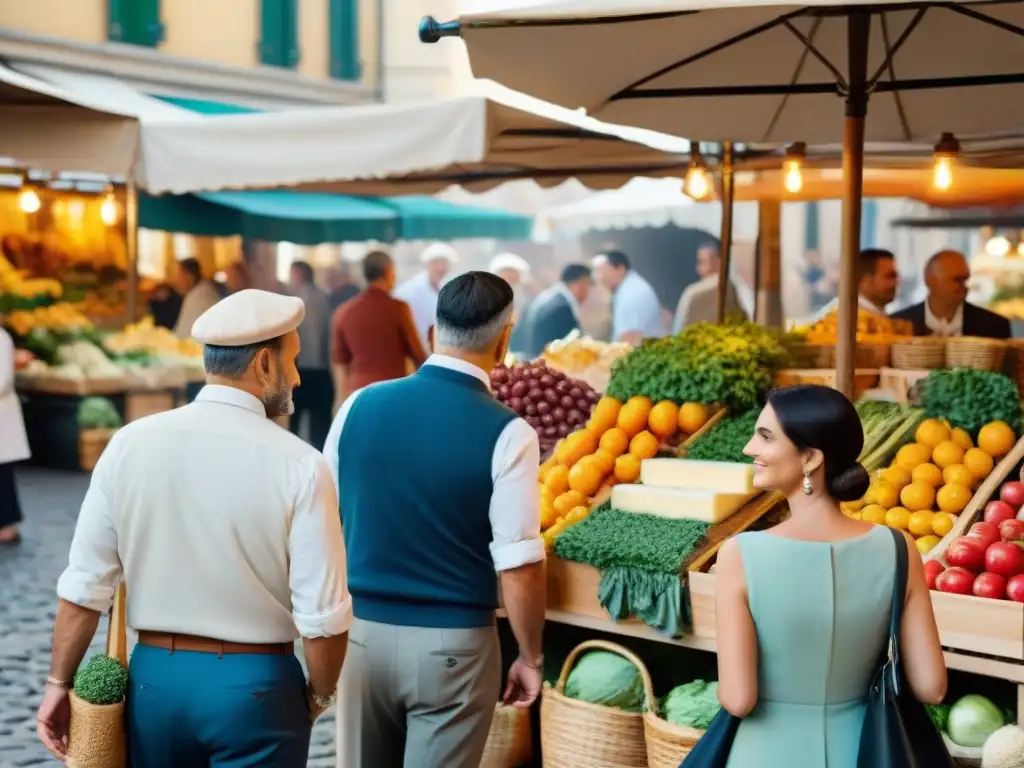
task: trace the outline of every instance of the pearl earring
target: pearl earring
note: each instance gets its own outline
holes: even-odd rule
[[[813,492],[813,486],[809,474],[805,473],[802,485],[802,489],[805,495],[811,495]]]

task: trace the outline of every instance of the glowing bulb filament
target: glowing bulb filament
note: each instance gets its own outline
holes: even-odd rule
[[[803,185],[803,180],[799,160],[788,160],[785,165],[786,167],[784,178],[784,186],[787,191],[792,194],[799,193]]]
[[[100,208],[100,216],[105,225],[112,226],[118,221],[118,211],[116,201],[112,195],[108,195],[103,201]]]
[[[935,189],[942,191],[950,189],[953,183],[952,160],[949,156],[938,156],[935,161],[932,184]]]
[[[41,201],[37,193],[32,189],[25,189],[19,196],[18,203],[20,210],[26,213],[30,214],[38,212],[41,207]]]
[[[686,191],[693,199],[704,199],[709,193],[710,189],[710,185],[705,168],[699,167],[691,167],[687,173],[686,180]]]

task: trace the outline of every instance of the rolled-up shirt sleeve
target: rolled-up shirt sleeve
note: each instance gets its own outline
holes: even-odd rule
[[[307,459],[304,485],[296,504],[289,534],[290,570],[289,574],[293,617],[299,634],[305,638],[331,637],[347,632],[352,620],[352,603],[348,588],[346,558],[336,491],[327,462],[321,455]]]
[[[535,431],[525,420],[518,418],[508,424],[499,437],[495,447],[492,463],[493,491],[489,510],[492,532],[491,554],[497,571],[509,570],[544,560],[546,555],[540,532],[540,508],[537,478],[540,460],[539,440]]]
[[[58,580],[57,593],[61,599],[79,606],[104,613],[110,609],[116,587],[122,577],[123,569],[118,550],[118,538],[114,520],[114,509],[108,490],[106,469],[117,446],[112,443],[97,464],[79,514],[69,556],[69,564]]]

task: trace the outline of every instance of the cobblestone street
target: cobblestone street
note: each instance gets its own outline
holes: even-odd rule
[[[50,649],[50,636],[56,603],[55,590],[56,582],[65,565],[79,507],[88,484],[88,475],[22,469],[18,476],[25,521],[20,546],[0,546],[0,768],[57,764],[40,744],[35,732],[35,715],[48,669]],[[334,765],[334,735],[333,716],[329,713],[317,725],[313,733],[309,766],[325,767]],[[92,651],[103,651],[106,635],[105,624],[101,622]]]

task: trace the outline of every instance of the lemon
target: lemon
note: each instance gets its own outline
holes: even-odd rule
[[[950,438],[950,428],[937,419],[931,418],[922,422],[918,427],[915,433],[915,441],[920,444],[933,448],[943,442]]]
[[[894,465],[890,467],[879,471],[877,476],[879,480],[891,486],[900,490],[911,482],[911,473],[899,466]]]
[[[871,504],[863,508],[861,512],[861,520],[877,524],[883,524],[886,516],[886,510],[882,507],[876,504]]]
[[[932,535],[933,518],[935,513],[929,510],[919,510],[910,515],[908,526],[910,533],[916,537]]]
[[[919,552],[923,555],[931,551],[940,541],[939,537],[934,535],[929,534],[916,539],[915,544]]]
[[[910,443],[900,448],[897,453],[893,464],[900,467],[909,472],[919,465],[928,462],[932,457],[932,448],[918,443]]]
[[[961,428],[955,428],[951,430],[949,439],[956,444],[965,450],[965,451],[973,447],[973,442],[968,432]]]
[[[941,511],[958,514],[964,510],[970,501],[972,496],[971,490],[965,486],[954,484],[948,484],[940,488],[936,496],[936,504]]]
[[[899,489],[884,482],[876,482],[869,490],[868,495],[873,502],[887,509],[897,505],[899,501],[900,490]]]
[[[943,480],[943,472],[935,465],[931,463],[925,463],[919,465],[912,470],[911,477],[913,482],[921,482],[936,488],[942,484]]]
[[[958,464],[964,463],[965,450],[948,439],[934,447],[932,459],[935,464],[942,468]]]
[[[910,512],[902,507],[892,507],[885,515],[884,521],[887,526],[902,530],[907,530],[910,516]]]
[[[943,537],[949,533],[955,523],[956,518],[948,512],[937,512],[932,519],[932,531],[936,536]]]
[[[964,453],[963,464],[973,476],[975,480],[980,481],[986,478],[991,472],[994,466],[994,459],[984,451],[978,448],[970,448]]]
[[[965,486],[972,486],[975,482],[976,478],[966,465],[962,464],[957,464],[946,467],[942,472],[942,479],[945,484],[953,484]],[[965,460],[968,458],[965,454]]]
[[[900,495],[900,499],[902,506],[911,511],[925,510],[930,509],[935,500],[935,490],[932,486],[922,482],[913,482],[901,491]]]

